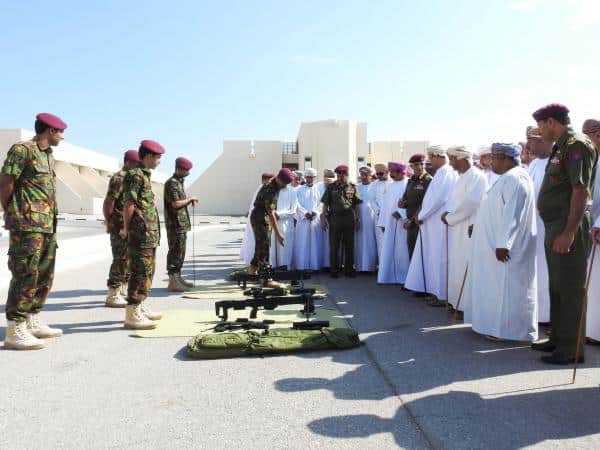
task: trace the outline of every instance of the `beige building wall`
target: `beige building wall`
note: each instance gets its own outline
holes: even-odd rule
[[[187,190],[189,196],[196,196],[199,200],[196,210],[197,213],[232,215],[244,215],[248,213],[248,209],[254,192],[261,182],[261,174],[266,171],[275,173],[282,167],[282,141],[225,140],[223,144],[223,152]]]
[[[370,146],[371,150],[370,159],[371,165],[378,163],[386,163],[392,161],[398,161],[407,163],[411,156],[417,153],[425,153],[426,149],[429,145],[429,141],[373,141]]]

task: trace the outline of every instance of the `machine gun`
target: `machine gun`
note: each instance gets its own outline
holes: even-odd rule
[[[293,287],[288,291],[282,287],[268,288],[270,287],[252,287],[245,290],[243,294],[246,296],[256,298],[264,298],[276,296],[280,297],[288,295],[299,295],[306,294],[315,295],[317,289],[313,288]]]
[[[238,319],[234,322],[220,322],[213,328],[215,332],[221,333],[220,332],[240,330],[261,329],[268,329],[271,324],[276,323],[272,320],[254,321],[250,321],[246,319]]]
[[[245,289],[247,288],[247,283],[251,281],[266,284],[269,279],[280,281],[290,281],[293,286],[299,286],[303,287],[303,281],[310,278],[310,272],[302,270],[288,270],[287,266],[274,267],[268,266],[267,267],[260,269],[257,274],[252,274],[236,272],[231,275],[232,281],[237,281],[238,285]]]
[[[324,298],[324,296],[317,297],[313,294],[307,293],[291,296],[274,296],[244,300],[227,300],[215,302],[215,310],[216,314],[222,321],[227,322],[229,317],[229,309],[238,310],[243,310],[247,308],[251,308],[250,319],[256,319],[258,310],[273,310],[280,306],[287,305],[300,304],[305,305],[300,312],[306,316],[306,322],[293,322],[293,328],[298,329],[318,329],[329,326],[329,321],[310,321],[310,316],[315,314],[315,307],[314,300],[317,298]]]

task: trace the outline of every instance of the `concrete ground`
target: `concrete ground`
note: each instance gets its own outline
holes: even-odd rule
[[[473,333],[466,325],[454,325],[446,312],[430,307],[393,286],[377,286],[374,276],[362,275],[352,280],[331,280],[325,275],[315,277],[331,289],[331,302],[351,318],[365,345],[358,349],[261,358],[200,361],[187,359],[184,349],[187,338],[135,339],[122,326],[124,311],[104,308],[105,280],[111,255],[100,223],[81,225],[70,221],[63,223],[55,284],[44,314],[48,322],[63,328],[66,336],[49,342],[47,350],[33,352],[1,351],[0,449],[59,448],[222,448],[234,446],[248,448],[446,448],[451,449],[600,448],[600,349],[587,346],[586,361],[578,370],[577,383],[571,386],[571,369],[550,367],[539,362],[539,354],[518,343],[493,343]],[[200,224],[195,234],[197,279],[218,281],[236,264],[242,229],[239,223],[225,224]],[[212,302],[181,298],[166,291],[166,241],[159,250],[151,307],[157,309],[192,308],[212,309]],[[192,279],[191,235],[184,277]],[[3,261],[0,294],[5,299],[8,274]],[[4,336],[5,322],[0,320],[0,336]]]

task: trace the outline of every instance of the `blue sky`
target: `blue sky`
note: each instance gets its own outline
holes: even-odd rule
[[[600,39],[600,0],[548,0],[314,1],[89,1],[49,1],[2,2],[0,6],[0,128],[32,128],[33,116],[40,111],[55,112],[70,124],[65,138],[73,143],[116,156],[145,138],[157,139],[168,151],[160,170],[169,173],[176,156],[187,155],[196,162],[194,178],[220,153],[223,139],[295,139],[300,122],[336,118],[368,122],[368,140],[427,139],[435,143],[476,145],[493,141],[521,140],[533,109],[554,100],[569,105],[577,129],[586,117],[600,117],[600,63],[597,57]]]

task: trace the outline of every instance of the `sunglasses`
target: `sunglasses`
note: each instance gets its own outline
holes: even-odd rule
[[[376,172],[376,175],[378,176],[382,176],[386,173],[382,172]]]

